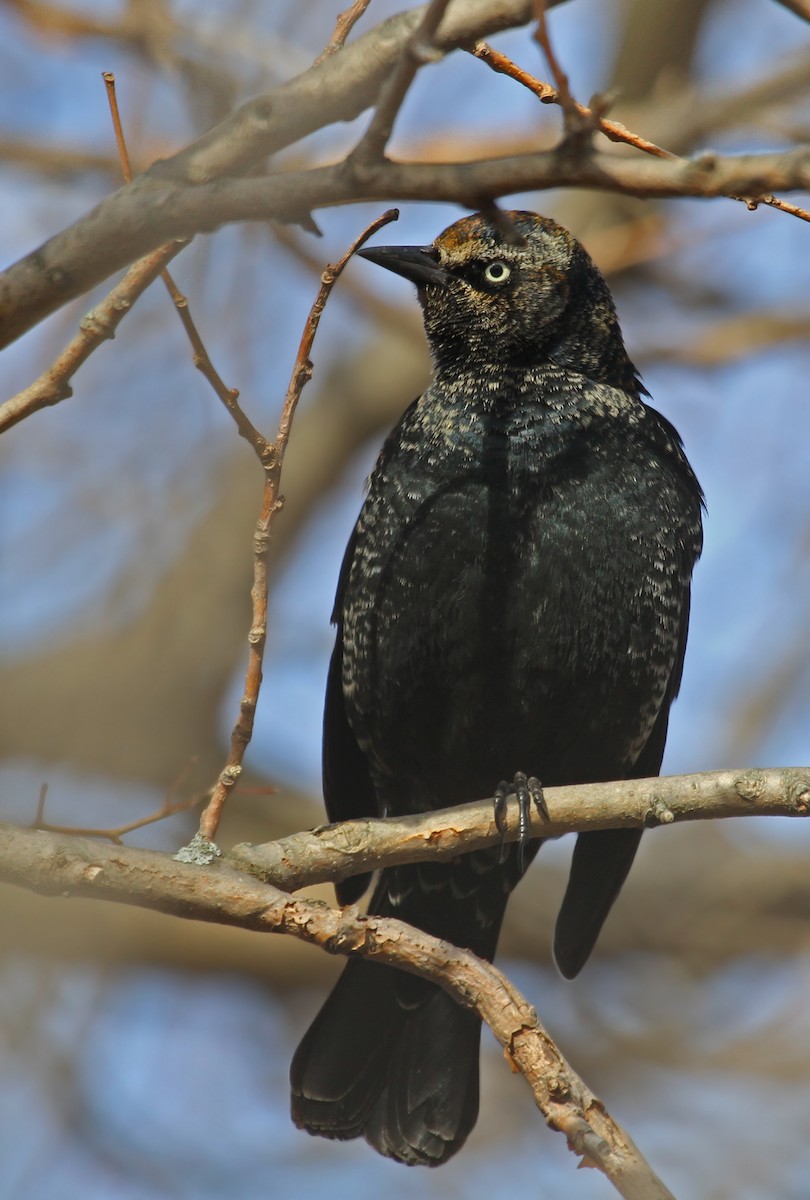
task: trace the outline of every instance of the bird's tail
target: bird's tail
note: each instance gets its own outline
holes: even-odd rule
[[[563,977],[573,979],[587,961],[612,906],[628,874],[641,838],[641,831],[632,829],[613,829],[579,833],[574,851],[568,885],[556,923],[554,946],[554,957]]]
[[[362,1135],[382,1154],[409,1164],[440,1165],[460,1149],[475,1123],[478,1114],[480,1020],[475,1013],[462,1008],[437,985],[382,964],[352,958],[298,1048],[291,1067],[293,1120],[298,1126],[325,1137],[347,1139]],[[497,873],[477,877],[474,894],[462,885],[476,873],[462,860],[455,864],[432,864],[384,871],[369,908],[376,915],[393,915],[492,960],[508,893]],[[487,915],[484,925],[477,918],[477,909]]]

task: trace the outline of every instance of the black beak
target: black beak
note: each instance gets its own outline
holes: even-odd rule
[[[358,250],[358,255],[403,277],[417,284],[429,284],[445,287],[450,278],[448,272],[437,263],[437,251],[432,247],[390,246],[384,246]]]

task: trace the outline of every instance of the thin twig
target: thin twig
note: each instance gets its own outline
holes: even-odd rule
[[[326,59],[342,49],[350,32],[356,23],[364,14],[372,0],[354,0],[351,7],[339,13],[334,30],[327,45],[320,55],[315,59],[313,65],[317,66]]]
[[[238,399],[240,394],[238,389],[228,387],[216,371],[191,315],[187,297],[179,290],[171,274],[167,271],[162,273],[162,279],[167,288],[193,350],[193,364],[207,380],[233,419],[241,436],[252,446],[261,460],[269,448],[267,440],[253,424],[239,404]]]
[[[39,790],[36,814],[34,823],[34,827],[39,828],[44,820],[44,814],[48,791],[48,784],[44,782]]]
[[[564,120],[568,121],[571,117],[580,118],[581,114],[571,92],[568,77],[561,66],[552,45],[548,32],[546,18],[546,5],[545,0],[534,0],[536,23],[534,37],[544,54],[549,66],[564,115]]]
[[[372,119],[364,135],[346,160],[346,164],[350,169],[372,165],[382,159],[397,116],[415,76],[420,67],[443,57],[444,52],[437,49],[433,40],[450,0],[431,0],[418,27],[406,44],[398,64],[388,81],[382,88]]]
[[[252,736],[256,708],[262,680],[262,668],[267,629],[268,579],[268,556],[272,521],[284,503],[280,493],[281,470],[294,416],[301,393],[312,374],[312,364],[309,357],[322,312],[334,285],[349,260],[371,235],[398,217],[398,210],[391,209],[370,224],[337,263],[328,265],[322,274],[321,285],[306,322],[280,417],[276,438],[260,456],[266,474],[261,509],[254,536],[254,579],[251,591],[252,617],[248,640],[250,653],[238,718],[232,730],[228,757],[200,821],[199,836],[207,842],[212,842],[216,834],[225,800],[240,776],[245,752]]]
[[[506,75],[528,89],[544,104],[563,104],[559,90],[535,77],[484,41],[475,44],[472,53],[497,73]],[[595,127],[613,142],[626,144],[657,157],[674,159],[675,155],[652,142],[628,130],[620,123],[598,115],[593,110],[573,99],[569,92],[570,105],[582,119]]]
[[[810,222],[810,211],[779,198],[771,194],[760,196],[757,200],[747,202],[750,209],[754,208],[760,203],[788,213],[800,219]]]
[[[239,391],[234,388],[228,388],[216,370],[193,320],[187,298],[180,290],[169,271],[162,270],[161,277],[168,291],[192,347],[194,366],[203,374],[234,420],[241,435],[253,446],[260,458],[267,452],[267,442],[251,422],[238,403]],[[127,184],[132,180],[131,165],[120,115],[113,72],[105,71],[103,77],[107,93],[122,173]]]
[[[138,298],[159,276],[167,263],[187,245],[189,238],[167,244],[135,263],[106,297],[81,319],[78,332],[48,369],[24,390],[0,404],[0,434],[35,412],[71,397],[73,392],[69,382],[79,368],[103,341],[114,338],[116,329]]]
[[[119,159],[125,182],[130,183],[133,177],[130,161],[124,137],[116,93],[114,72],[104,71],[102,75],[107,93]]]
[[[199,804],[204,797],[198,794],[186,798],[173,804],[166,804],[146,816],[115,827],[105,828],[74,826],[64,826],[40,820],[35,822],[34,828],[40,831],[75,836],[104,839],[118,845],[122,845],[122,838],[128,834],[182,812],[187,811]]]
[[[164,820],[173,815],[189,810],[202,801],[204,797],[198,794],[179,801],[172,801],[196,760],[193,756],[169,788],[160,807],[146,816],[118,826],[106,828],[74,826],[66,826],[46,821],[44,815],[48,789],[48,784],[43,784],[39,792],[36,815],[31,827],[39,831],[75,836],[100,838],[121,846],[123,836],[137,830]]]
[[[255,715],[263,674],[263,661],[267,629],[268,584],[268,556],[271,524],[283,502],[279,493],[282,464],[298,399],[312,372],[309,356],[322,311],[333,286],[348,260],[369,236],[398,215],[391,210],[369,226],[337,264],[328,266],[322,276],[321,286],[308,318],[283,406],[276,439],[271,443],[255,428],[237,402],[238,391],[227,387],[215,369],[189,311],[187,299],[179,290],[168,272],[162,275],[194,350],[194,364],[208,380],[234,419],[241,435],[251,444],[264,469],[265,477],[261,508],[254,535],[254,577],[251,591],[252,613],[248,640],[249,650],[245,684],[237,718],[232,730],[228,755],[201,818],[197,837],[205,843],[213,842],[227,797],[240,777],[244,755],[252,737]],[[105,76],[123,171],[129,173],[128,155],[115,96],[114,77],[109,72]]]

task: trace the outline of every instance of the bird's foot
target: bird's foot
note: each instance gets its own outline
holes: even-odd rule
[[[519,821],[517,844],[518,848],[518,859],[520,870],[524,869],[525,848],[529,840],[531,804],[533,803],[544,817],[548,817],[541,782],[534,776],[529,777],[523,772],[516,772],[512,782],[501,781],[496,788],[494,798],[494,819],[501,836],[498,854],[499,863],[505,862],[508,852],[505,840],[507,821],[508,797],[513,793],[518,801]]]

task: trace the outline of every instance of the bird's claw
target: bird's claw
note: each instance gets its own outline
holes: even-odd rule
[[[523,872],[525,857],[525,848],[530,838],[530,818],[532,802],[544,817],[548,819],[548,811],[545,803],[542,786],[535,776],[528,777],[524,772],[516,772],[513,782],[501,781],[495,790],[494,799],[494,819],[501,836],[498,851],[498,864],[504,863],[508,854],[505,838],[507,827],[508,796],[513,793],[518,801],[519,821],[517,844],[519,869]]]

